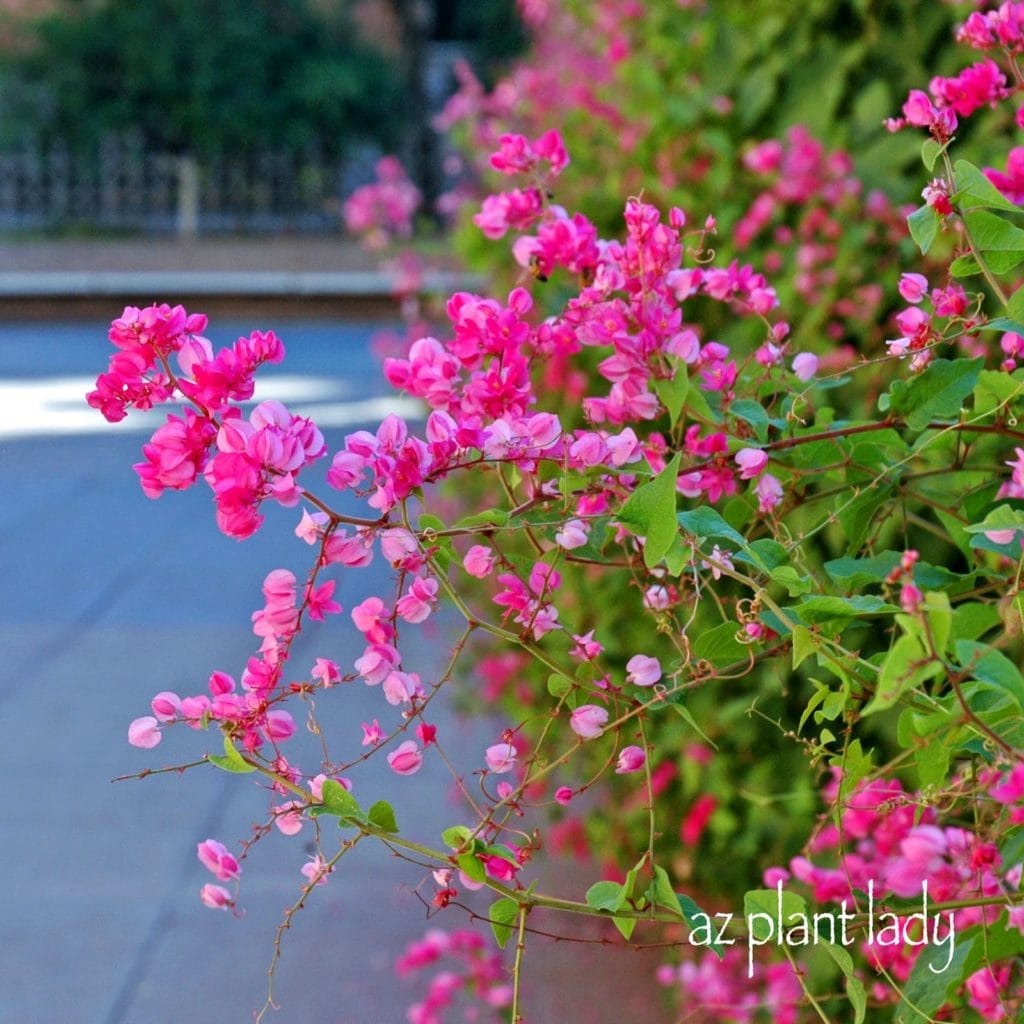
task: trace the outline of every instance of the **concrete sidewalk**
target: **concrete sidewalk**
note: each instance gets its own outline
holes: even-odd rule
[[[308,316],[374,317],[395,315],[394,275],[380,268],[378,260],[349,239],[328,236],[200,237],[190,241],[155,236],[137,239],[55,240],[0,240],[0,317],[11,319],[45,319],[101,316],[114,305],[172,301],[203,308],[213,314],[236,311],[241,300],[252,310],[265,313],[267,306]],[[431,257],[423,281],[424,292],[446,294],[481,283],[459,271],[453,261]]]
[[[270,834],[244,863],[241,918],[202,907],[197,892],[211,877],[195,858],[196,843],[213,836],[235,849],[268,814],[269,797],[252,783],[206,767],[113,784],[109,780],[150,767],[187,763],[218,747],[217,735],[175,728],[153,752],[129,747],[125,730],[158,690],[201,693],[213,668],[237,675],[258,645],[249,620],[267,570],[283,565],[303,574],[310,551],[291,535],[298,511],[266,507],[270,526],[241,545],[217,533],[205,487],[148,501],[129,466],[162,414],[135,414],[115,430],[81,400],[110,351],[103,320],[90,324],[0,324],[0,384],[10,388],[0,408],[0,636],[5,655],[0,692],[0,768],[9,792],[0,821],[0,1023],[19,1024],[242,1024],[263,1004],[275,930],[298,893],[313,831],[292,839]],[[345,858],[328,884],[315,892],[287,937],[275,980],[280,1011],[266,1017],[267,1024],[400,1024],[425,987],[394,976],[393,959],[428,927],[465,927],[468,917],[455,907],[430,920],[414,889],[433,890],[427,871],[366,844]],[[574,927],[586,944],[531,938],[526,955],[526,1021],[589,1024],[663,1020],[652,974],[664,951],[631,952],[601,945],[613,933],[607,922],[569,922],[538,914],[536,926],[559,935]],[[375,324],[294,322],[280,328],[289,350],[287,364],[261,374],[259,397],[278,397],[324,425],[328,446],[335,451],[349,430],[374,427],[382,412],[399,410],[370,351]],[[401,779],[375,763],[349,773],[363,802],[393,801],[404,835],[436,845],[441,826],[466,821],[443,763],[432,753],[415,779]],[[394,722],[396,714],[376,688],[350,683],[318,698],[317,716],[340,756],[360,751],[361,721]],[[430,711],[448,755],[468,780],[501,724],[458,716],[440,702]],[[346,615],[302,632],[294,653],[297,677],[322,656],[350,665],[362,644]],[[447,661],[458,625],[442,614],[424,624],[411,647],[410,666],[430,681]],[[381,558],[361,572],[334,571],[338,599],[348,610],[367,596],[395,591],[390,571]],[[556,864],[560,893],[578,898],[597,872],[564,859]],[[323,757],[317,739],[301,727],[288,754],[305,767]],[[211,339],[228,340],[252,328],[237,319],[211,322]],[[342,495],[341,511],[363,515],[362,504]],[[489,901],[483,894],[472,905],[483,914]],[[17,429],[4,433],[5,413]]]

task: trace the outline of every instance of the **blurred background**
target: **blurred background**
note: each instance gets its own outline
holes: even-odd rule
[[[470,61],[484,77],[526,42],[511,0],[209,0],[188,3],[177,0],[0,0],[0,231],[177,233],[330,232],[339,228],[342,199],[372,178],[375,162],[385,152],[399,156],[431,207],[443,185],[442,146],[430,123],[454,87],[453,68],[460,59]]]
[[[0,639],[7,653],[0,686],[0,771],[21,807],[0,813],[0,1021],[22,1024],[208,1024],[249,1020],[264,1002],[275,931],[299,892],[310,844],[271,834],[245,866],[244,916],[203,909],[195,843],[215,836],[237,850],[266,803],[256,790],[212,769],[113,783],[114,778],[203,756],[209,737],[186,734],[150,753],[129,747],[125,730],[159,689],[200,692],[214,667],[237,673],[253,651],[248,621],[267,570],[287,563],[300,573],[307,550],[292,539],[288,513],[245,546],[218,535],[208,496],[197,491],[153,504],[142,496],[130,464],[163,416],[140,414],[113,428],[83,402],[109,354],[106,330],[125,304],[176,303],[213,315],[208,334],[217,347],[255,329],[276,329],[289,349],[286,363],[261,375],[256,398],[277,398],[319,422],[333,451],[353,429],[372,428],[390,411],[417,420],[419,407],[389,391],[380,373],[374,339],[402,328],[393,275],[343,227],[345,201],[360,187],[381,180],[380,158],[396,154],[400,231],[422,197],[427,210],[459,174],[458,158],[431,124],[455,86],[454,67],[466,60],[485,83],[526,41],[511,0],[74,0],[0,0],[0,496]],[[274,1020],[291,1024],[367,1024],[402,1021],[424,984],[395,978],[394,960],[432,925],[416,887],[422,871],[362,849],[294,922],[276,975]],[[376,776],[365,785],[394,801],[403,828],[427,837],[456,811],[427,797],[446,792],[446,771],[435,763],[409,784]],[[579,990],[595,988],[574,960],[556,955],[536,961],[534,1008],[569,1015]],[[435,716],[450,755],[472,763],[499,734],[496,720],[469,724],[442,707]],[[435,215],[426,214],[416,233],[432,267],[416,284],[446,293],[468,280],[445,254]],[[349,688],[323,722],[356,745],[361,723],[382,714],[377,690]],[[447,663],[453,624],[440,620],[419,652],[426,677]],[[345,609],[391,586],[385,569],[341,583]],[[636,960],[608,957],[604,992],[629,989]],[[328,656],[351,662],[359,637],[342,623]],[[612,1000],[599,998],[575,1020],[618,1020]]]

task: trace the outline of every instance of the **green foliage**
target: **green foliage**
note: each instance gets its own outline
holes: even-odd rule
[[[357,40],[351,28],[340,16],[329,20],[304,0],[200,0],[184,4],[173,0],[109,0],[92,5],[65,5],[37,22],[35,46],[8,59],[6,88],[24,96],[24,107],[8,111],[7,131],[57,136],[90,148],[107,133],[137,132],[153,148],[196,155],[252,153],[263,149],[297,149],[313,144],[335,153],[359,137],[374,137],[388,144],[398,138],[403,108],[397,75],[381,55]]]

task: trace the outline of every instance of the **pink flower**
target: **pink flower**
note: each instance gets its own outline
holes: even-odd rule
[[[492,772],[499,774],[510,771],[514,766],[518,751],[516,747],[509,743],[504,742],[488,747],[485,753],[485,759],[488,769]]]
[[[438,581],[431,577],[416,577],[412,582],[408,591],[397,602],[396,611],[399,616],[409,623],[419,623],[423,621],[430,615],[436,601],[436,597],[439,586]]]
[[[361,727],[364,735],[360,745],[364,746],[375,745],[381,742],[384,736],[377,719],[374,719],[372,724],[361,723]]]
[[[561,786],[554,792],[554,799],[563,806],[568,805],[571,801],[574,795],[574,791],[572,788],[565,786]]]
[[[301,872],[309,881],[312,885],[321,885],[326,884],[328,875],[333,871],[333,867],[331,867],[319,853],[301,867]]]
[[[792,369],[794,373],[800,381],[805,382],[809,381],[817,372],[819,360],[817,356],[812,353],[804,352],[797,355],[792,362]]]
[[[684,818],[680,831],[680,837],[685,846],[694,846],[699,840],[712,814],[717,806],[717,799],[711,794],[702,794],[696,800]]]
[[[396,669],[385,678],[382,689],[386,700],[392,705],[411,704],[414,698],[423,696],[424,694],[419,675],[415,673],[407,673]]]
[[[740,478],[746,480],[756,477],[767,466],[769,459],[768,453],[762,450],[753,448],[743,448],[736,452],[733,459],[740,468]]]
[[[570,726],[574,732],[584,740],[593,739],[601,734],[609,718],[609,714],[606,709],[590,704],[578,706],[570,715]]]
[[[627,663],[627,682],[643,687],[652,686],[662,678],[662,671],[659,659],[641,654],[636,654]]]
[[[270,742],[279,743],[291,737],[295,731],[295,724],[291,714],[283,709],[276,709],[266,712],[266,724],[262,727],[261,732]]]
[[[900,295],[907,301],[915,304],[921,301],[928,291],[928,281],[923,275],[915,273],[903,273],[900,278],[898,288]]]
[[[161,722],[167,723],[174,721],[181,710],[181,701],[177,694],[169,691],[162,691],[154,696],[151,702],[151,708],[155,717]]]
[[[297,834],[301,831],[303,824],[302,808],[303,804],[299,801],[292,801],[274,807],[274,824],[283,834],[289,836]]]
[[[235,857],[218,841],[211,838],[197,844],[197,856],[201,863],[220,881],[229,881],[237,879],[240,875],[241,869]]]
[[[397,775],[412,775],[419,771],[422,764],[423,758],[418,746],[414,741],[409,740],[404,742],[394,751],[387,756],[388,764]]]
[[[631,744],[620,751],[615,770],[616,774],[627,774],[636,772],[643,768],[646,761],[646,754],[643,748]]]
[[[519,865],[515,864],[503,857],[496,855],[479,855],[488,876],[496,880],[506,882],[514,881],[516,874],[520,869]]]
[[[200,897],[204,905],[212,909],[227,909],[234,905],[234,901],[229,891],[223,887],[210,883],[203,885],[200,891]]]
[[[580,519],[573,519],[566,522],[561,530],[556,533],[555,538],[558,545],[566,550],[572,550],[584,546],[589,538],[590,526]]]
[[[477,578],[484,579],[491,573],[495,564],[495,558],[492,552],[488,547],[481,545],[473,545],[463,559],[463,566],[467,573]]]
[[[128,733],[128,742],[134,746],[147,749],[155,747],[161,742],[162,736],[159,730],[157,718],[150,716],[146,716],[135,719],[129,726]]]
[[[759,511],[763,514],[769,514],[783,499],[783,490],[780,482],[771,473],[765,473],[757,482],[754,489],[759,501]]]

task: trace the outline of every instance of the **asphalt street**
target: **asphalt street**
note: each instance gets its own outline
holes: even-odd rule
[[[0,1023],[18,1024],[233,1024],[250,1020],[265,998],[275,928],[300,891],[308,839],[271,834],[244,863],[240,916],[204,909],[197,896],[211,878],[195,857],[195,843],[214,836],[234,850],[266,812],[266,796],[250,781],[208,767],[119,783],[115,777],[192,760],[212,747],[213,735],[174,728],[154,751],[127,745],[126,728],[159,690],[200,694],[213,668],[238,675],[256,645],[249,623],[266,572],[281,565],[301,572],[310,550],[290,535],[296,512],[273,512],[263,533],[241,544],[218,533],[205,487],[151,501],[143,496],[130,465],[160,417],[129,417],[128,428],[111,428],[82,399],[109,356],[104,322],[72,324],[0,324],[0,678],[0,774],[7,785],[0,827]],[[415,891],[425,872],[366,846],[347,856],[327,885],[318,887],[286,936],[275,980],[276,1024],[398,1024],[420,989],[396,980],[391,965],[406,943],[432,926]],[[375,424],[390,409],[415,415],[415,407],[389,394],[369,345],[373,324],[219,322],[207,332],[220,345],[255,327],[275,327],[290,349],[285,364],[268,369],[256,398],[277,397],[321,423],[332,450],[350,430]],[[549,943],[535,952],[528,1022],[590,1024],[652,1017],[651,958],[609,954],[599,947]],[[438,826],[459,820],[446,770],[429,757],[420,775],[402,780],[373,763],[355,781],[361,793],[394,801],[403,831],[435,843]],[[317,710],[326,727],[358,744],[361,722],[394,714],[377,690],[355,684],[334,690]],[[442,707],[433,717],[455,762],[479,764],[483,748],[496,740],[497,723],[466,723]],[[294,658],[298,666],[324,655],[348,666],[360,650],[347,613],[342,622],[302,636]],[[372,592],[387,592],[386,568],[378,559],[373,569],[339,576],[336,597],[348,609]],[[454,623],[441,616],[423,629],[419,670],[437,676],[452,639]]]

